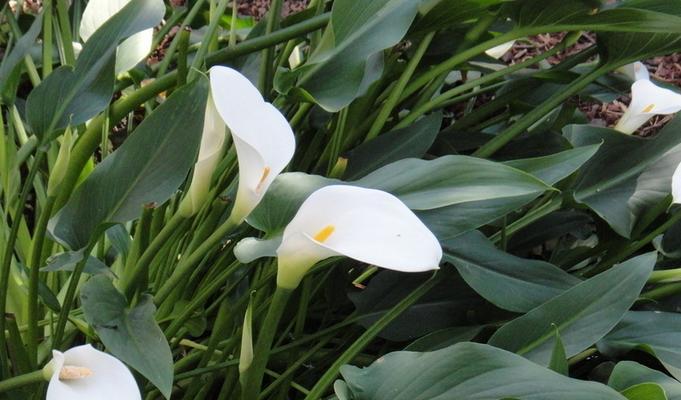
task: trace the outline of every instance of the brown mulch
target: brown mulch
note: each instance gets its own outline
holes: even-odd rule
[[[526,40],[516,41],[511,49],[501,57],[501,60],[508,64],[513,64],[521,62],[536,56],[549,50],[560,44],[566,35],[565,31],[560,33],[543,34],[531,36]],[[589,47],[593,46],[596,42],[596,37],[594,33],[590,32],[584,32],[576,43],[568,48],[564,51],[548,58],[547,61],[552,65],[558,64],[567,57],[578,53]]]
[[[238,12],[243,15],[253,16],[257,21],[265,15],[271,4],[271,0],[238,0]],[[287,16],[301,11],[305,9],[309,3],[309,0],[285,0],[282,9],[282,15]]]

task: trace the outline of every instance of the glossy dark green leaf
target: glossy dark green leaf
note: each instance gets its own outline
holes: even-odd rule
[[[438,350],[453,345],[457,343],[470,341],[478,335],[486,326],[475,325],[473,326],[459,326],[437,330],[416,340],[403,349],[406,351],[421,351],[419,352]]]
[[[368,173],[393,162],[406,158],[421,158],[431,146],[440,130],[442,119],[442,113],[433,113],[407,127],[385,133],[372,140],[362,144],[351,151],[348,155],[348,164],[344,178],[351,180],[360,178]]]
[[[526,172],[541,180],[549,185],[553,185],[575,172],[594,155],[598,151],[600,144],[580,147],[541,157],[514,160],[505,162],[504,164]]]
[[[11,77],[15,72],[35,42],[41,31],[42,23],[42,14],[40,14],[33,22],[29,30],[16,41],[9,54],[6,54],[2,59],[0,66],[0,92],[4,95],[9,83],[10,83]]]
[[[599,350],[607,354],[619,354],[637,348],[647,351],[657,357],[671,374],[679,380],[681,376],[681,342],[678,337],[681,329],[681,314],[665,312],[633,311],[628,313],[616,327],[598,343]]]
[[[493,400],[513,398],[523,400],[624,400],[625,398],[614,390],[600,383],[572,379],[552,371],[509,352],[483,344],[471,343],[460,343],[437,351],[421,353],[404,351],[390,353],[364,369],[346,365],[341,368],[341,373],[354,400],[418,400],[441,399]]]
[[[398,43],[406,33],[416,14],[419,2],[408,0],[379,0],[358,2],[353,0],[338,0],[333,3],[330,23],[319,46],[305,64],[291,72],[299,77],[297,85],[311,95],[319,105],[329,111],[339,111],[363,93],[361,89],[371,84],[365,78],[369,59],[376,54]],[[377,79],[378,74],[372,74]]]
[[[439,272],[447,275],[438,285],[393,321],[380,333],[381,337],[395,341],[404,341],[416,338],[436,330],[456,326],[467,325],[504,314],[484,300],[468,287],[456,274],[449,270]],[[364,316],[358,323],[365,327],[369,327],[384,314],[431,276],[431,273],[412,274],[389,271],[381,271],[370,281],[365,289],[350,293],[349,297],[355,306],[358,314]]]
[[[107,277],[100,275],[93,277],[83,285],[80,297],[86,320],[91,324],[106,347],[113,355],[133,368],[155,385],[166,398],[170,398],[173,380],[173,362],[171,350],[165,337],[155,320],[155,308],[151,296],[144,295],[134,308],[129,308],[125,297],[119,293]]]
[[[537,260],[522,259],[498,249],[481,233],[477,231],[473,231],[443,243],[444,260],[454,265],[468,285],[486,299],[501,308],[516,312],[526,312],[544,303],[580,282],[580,280],[551,264]]]
[[[527,313],[503,325],[490,339],[489,344],[515,352],[543,365],[548,364],[552,350],[555,329],[559,330],[565,346],[566,356],[571,357],[603,338],[622,318],[637,298],[651,272],[656,260],[656,253],[649,253],[631,259],[575,286]]]
[[[423,15],[414,25],[413,31],[418,32],[422,32],[440,29],[450,27],[456,24],[479,18],[489,8],[502,3],[507,0],[429,0],[424,1],[419,11]]]
[[[208,89],[207,79],[201,79],[176,91],[140,124],[120,148],[102,161],[78,188],[64,207],[51,219],[48,228],[53,237],[75,250],[85,247],[105,224],[126,222],[138,217],[145,203],[162,203],[175,193],[184,180],[195,161],[200,141]]]
[[[93,34],[84,46],[77,60],[75,67],[63,66],[53,71],[51,75],[32,91],[27,99],[26,108],[27,120],[34,133],[41,137],[68,125],[77,125],[86,121],[104,109],[113,95],[115,76],[114,72],[116,47],[125,38],[143,30],[156,26],[161,20],[165,12],[164,3],[159,0],[132,0]]]
[[[622,361],[616,365],[609,378],[608,385],[619,391],[622,391],[628,388],[642,383],[651,382],[660,385],[664,390],[669,400],[681,400],[681,383],[662,372],[652,369],[632,361]]]
[[[588,206],[607,222],[619,234],[628,238],[638,218],[648,208],[658,204],[671,192],[671,177],[676,167],[681,161],[681,122],[681,118],[675,118],[653,138],[649,139],[626,135],[610,129],[583,125],[573,125],[565,128],[565,134],[575,146],[580,146],[603,142],[595,156],[583,167],[575,185],[574,197],[579,202]]]

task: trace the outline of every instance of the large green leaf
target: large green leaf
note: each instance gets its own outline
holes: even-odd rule
[[[443,243],[444,259],[455,266],[465,281],[477,292],[486,299],[500,308],[516,312],[526,312],[538,306],[580,282],[580,280],[551,264],[542,261],[522,259],[498,249],[481,233],[476,230]]]
[[[346,106],[362,93],[362,89],[370,84],[365,77],[365,73],[371,64],[368,60],[387,48],[391,47],[398,43],[406,33],[416,14],[419,2],[411,0],[375,0],[371,1],[337,0],[333,3],[330,23],[319,46],[304,65],[289,73],[298,77],[297,85],[311,95],[319,105],[329,111],[338,111]],[[373,81],[381,76],[372,71]],[[290,82],[296,78],[290,76],[282,79]],[[285,92],[287,88],[279,88]]]
[[[170,398],[173,380],[173,363],[172,354],[168,343],[162,331],[155,321],[154,314],[156,310],[151,296],[144,295],[136,307],[130,309],[124,296],[116,290],[111,281],[103,275],[93,277],[82,286],[80,298],[86,319],[93,327],[108,350],[115,356],[126,363],[139,372],[158,388],[166,398]]]
[[[489,344],[515,352],[544,365],[548,364],[551,355],[555,330],[559,330],[568,357],[573,356],[604,337],[621,319],[637,298],[651,272],[656,260],[656,253],[649,253],[629,260],[573,287],[520,317],[505,324],[490,338]]]
[[[608,385],[619,391],[621,391],[633,386],[648,382],[656,383],[664,389],[668,400],[681,400],[681,383],[665,374],[661,372],[631,361],[622,361],[616,365],[609,378]]]
[[[120,41],[138,32],[155,26],[162,20],[165,10],[162,0],[132,0],[93,34],[84,46],[77,60],[75,67],[63,66],[57,69],[37,87],[32,91],[27,99],[26,112],[28,122],[34,133],[40,137],[49,134],[54,130],[85,122],[105,108],[113,95],[115,76],[114,72],[116,48]]]
[[[576,183],[574,195],[575,200],[588,206],[607,222],[619,234],[628,238],[638,218],[647,208],[658,204],[671,192],[671,177],[676,167],[681,161],[681,118],[675,118],[653,138],[649,139],[626,135],[610,129],[583,125],[572,125],[565,128],[565,135],[577,146],[603,142],[597,153],[584,167]]]
[[[526,172],[534,176],[549,185],[553,185],[575,172],[592,157],[596,154],[601,144],[595,144],[567,150],[550,155],[525,159],[521,159],[504,162],[504,164]]]
[[[599,350],[607,354],[619,354],[635,348],[640,348],[651,353],[658,358],[672,375],[681,380],[681,314],[665,312],[632,311],[628,313],[616,327],[598,343]]]
[[[102,161],[78,188],[64,207],[50,220],[49,227],[51,235],[73,250],[85,247],[105,224],[125,222],[135,218],[140,214],[144,204],[163,202],[173,195],[185,179],[196,158],[200,141],[208,89],[207,79],[200,79],[178,90],[144,120],[118,150]]]
[[[540,180],[520,170],[496,162],[468,156],[452,155],[432,160],[406,159],[385,166],[359,180],[355,181],[356,185],[388,191],[398,197],[413,210],[426,210],[455,205],[463,205],[496,199],[504,199],[509,202],[514,198],[538,195],[552,188]]]
[[[341,371],[353,400],[419,400],[442,399],[495,400],[511,398],[521,400],[624,400],[625,398],[614,390],[600,383],[577,380],[559,374],[509,352],[486,345],[474,343],[460,343],[437,351],[423,353],[402,351],[390,353],[363,369],[347,365],[342,367]]]
[[[419,10],[419,12],[424,15],[415,23],[413,30],[417,32],[436,30],[449,27],[456,24],[478,19],[489,8],[509,0],[425,0]]]
[[[443,114],[438,112],[421,119],[408,127],[388,132],[353,149],[348,155],[348,165],[344,175],[346,179],[357,179],[387,164],[406,158],[420,158],[426,153],[434,141],[440,129]]]
[[[32,47],[41,31],[42,23],[42,14],[40,14],[33,22],[29,30],[16,41],[9,54],[4,56],[0,64],[0,95],[1,93],[4,97],[9,84],[12,83],[13,78],[18,81],[17,77],[12,77],[18,69],[19,65]],[[6,101],[11,99],[3,99]]]

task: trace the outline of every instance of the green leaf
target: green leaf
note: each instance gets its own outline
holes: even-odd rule
[[[432,160],[406,159],[385,166],[359,180],[355,181],[356,185],[388,191],[401,199],[412,210],[426,210],[502,198],[509,201],[515,198],[529,195],[536,196],[552,188],[543,182],[524,172],[497,162],[467,156],[451,155]]]
[[[373,82],[364,77],[370,64],[368,60],[385,49],[392,47],[403,38],[416,14],[419,2],[411,0],[376,0],[372,1],[336,0],[333,4],[330,24],[326,30],[319,46],[305,64],[290,73],[299,77],[297,85],[313,97],[318,104],[328,111],[335,112],[345,107],[362,94],[363,89]],[[374,81],[381,75],[372,73]],[[288,81],[292,78],[281,78],[277,80]]]
[[[561,375],[516,355],[487,345],[474,343],[460,343],[437,351],[423,353],[402,351],[390,353],[363,369],[348,365],[341,367],[341,373],[355,400],[415,400],[438,399],[494,400],[512,398],[522,400],[621,400],[626,399],[612,389],[599,383],[577,380]]]
[[[0,92],[4,97],[9,84],[11,83],[12,77],[16,72],[20,64],[24,59],[35,42],[41,31],[42,25],[42,13],[37,17],[36,17],[28,31],[16,41],[9,54],[6,54],[3,58],[0,64]],[[8,99],[4,99],[8,103],[12,103]]]
[[[659,204],[671,191],[671,177],[676,167],[681,161],[681,125],[681,118],[675,118],[652,139],[647,139],[623,134],[614,130],[584,125],[572,125],[565,128],[565,134],[575,146],[579,146],[603,142],[595,156],[582,168],[582,172],[576,181],[574,196],[575,200],[588,206],[602,218],[619,234],[628,238],[639,217],[648,208]]]
[[[546,156],[525,159],[521,159],[504,162],[505,165],[524,171],[534,176],[549,185],[554,185],[569,176],[577,170],[592,157],[596,154],[601,144],[595,144],[593,145],[579,147]]]
[[[440,130],[442,119],[442,113],[438,112],[427,116],[407,127],[385,133],[353,149],[348,155],[348,164],[344,178],[351,180],[360,178],[368,173],[388,164],[406,158],[421,158],[431,146]]]
[[[154,27],[162,20],[165,10],[163,2],[159,0],[132,0],[93,34],[84,46],[77,60],[75,67],[63,66],[57,69],[27,96],[26,114],[29,125],[39,138],[68,125],[77,125],[86,121],[104,109],[108,104],[113,94],[115,78],[114,72],[116,48],[120,41],[140,31]]]
[[[474,325],[476,326],[460,326],[438,330],[431,333],[416,340],[403,349],[406,351],[421,351],[419,352],[438,350],[453,345],[457,343],[470,341],[478,335],[486,326]]]
[[[643,383],[632,386],[626,389],[621,392],[627,399],[632,400],[666,400],[668,399],[663,388],[659,385],[654,383]]]
[[[46,261],[46,266],[40,270],[46,272],[63,271],[73,271],[76,264],[82,260],[84,255],[82,250],[78,251],[70,251],[59,253],[49,257]],[[98,259],[92,256],[88,256],[87,260],[84,267],[84,272],[92,275],[103,274],[113,278],[115,276],[108,266]]]
[[[617,363],[609,378],[608,385],[619,391],[622,391],[628,388],[642,383],[653,382],[661,386],[664,390],[669,400],[681,400],[681,383],[665,374],[661,372],[644,366],[635,362],[629,361],[623,361]]]
[[[655,252],[633,258],[575,286],[538,307],[502,326],[490,339],[489,344],[515,352],[543,365],[547,365],[551,356],[555,328],[559,329],[565,346],[566,356],[571,357],[603,338],[621,319],[637,298],[651,272],[656,260]]]
[[[175,193],[184,180],[195,161],[200,143],[208,85],[206,79],[201,79],[178,90],[145,119],[119,149],[103,160],[77,189],[64,207],[50,221],[48,226],[51,235],[73,250],[82,249],[94,238],[105,224],[126,222],[138,217],[145,203],[162,203]]]
[[[454,265],[466,283],[482,296],[500,308],[516,312],[526,312],[542,304],[577,284],[580,280],[551,264],[542,261],[522,259],[498,249],[481,233],[476,230],[443,243],[444,260]]]
[[[482,15],[484,15],[484,11],[508,0],[428,0],[423,2],[419,10],[423,15],[414,25],[413,31],[418,32],[432,31],[450,27],[456,24],[478,19]]]
[[[569,376],[569,367],[564,345],[562,341],[558,330],[556,328],[555,333],[555,338],[554,345],[550,361],[548,367],[552,370],[565,376]]]
[[[644,350],[655,356],[675,378],[681,379],[681,341],[679,341],[679,328],[681,324],[681,314],[665,312],[632,311],[628,313],[614,329],[598,343],[599,350],[604,353],[614,355],[623,353],[636,348]]]
[[[156,323],[154,315],[156,309],[150,296],[144,295],[135,308],[130,309],[124,296],[118,292],[109,279],[104,276],[98,275],[87,281],[82,287],[80,297],[86,320],[91,324],[106,347],[112,354],[135,369],[156,386],[166,398],[170,398],[173,380],[173,361],[170,347],[162,331]]]

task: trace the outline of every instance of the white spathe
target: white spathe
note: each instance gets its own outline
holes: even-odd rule
[[[515,43],[515,40],[511,40],[513,41],[506,42],[488,49],[484,52],[491,57],[498,59],[502,57],[505,53],[511,49]]]
[[[681,164],[679,164],[673,174],[672,179],[672,191],[673,203],[677,204],[681,204]]]
[[[247,78],[237,71],[227,67],[219,66],[210,68],[211,92],[218,112],[231,133],[237,153],[239,168],[239,180],[236,198],[232,213],[232,219],[241,222],[256,207],[277,175],[285,168],[293,156],[295,148],[295,137],[287,120],[272,104],[265,102],[259,91]]]
[[[187,194],[180,205],[179,212],[184,216],[188,217],[193,215],[200,210],[208,195],[212,176],[222,157],[224,144],[226,136],[225,125],[218,113],[211,95],[209,95],[206,106],[203,129],[198,159],[195,164],[190,187]]]
[[[646,79],[640,79],[633,83],[631,87],[631,94],[632,98],[631,103],[614,128],[615,129],[624,133],[629,134],[633,133],[655,115],[664,115],[676,113],[681,110],[681,94],[677,93],[673,91],[656,85],[652,82]]]
[[[132,374],[124,364],[113,356],[95,349],[90,344],[71,348],[63,353],[53,349],[53,358],[45,368],[51,372],[47,393],[46,400],[141,400],[141,394]]]
[[[625,75],[633,81],[641,80],[642,79],[649,80],[649,73],[645,65],[638,61],[637,62],[631,63],[617,69],[616,71],[621,73]]]
[[[442,254],[442,249],[436,237],[400,199],[384,191],[345,185],[330,185],[317,190],[306,199],[284,231],[282,243],[277,250],[278,262],[277,286],[292,289],[297,287],[301,279],[316,262],[334,256],[346,256],[362,262],[397,271],[416,272],[438,269]]]
[[[129,37],[120,44],[117,49],[116,62],[115,70],[117,75],[131,69],[141,61],[144,60],[151,50],[153,38],[153,27],[137,33]],[[130,0],[89,0],[82,16],[79,33],[83,41],[87,41],[98,28],[130,2]]]

